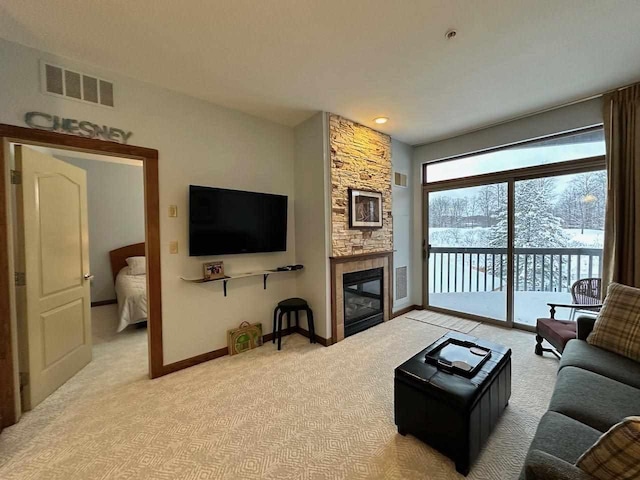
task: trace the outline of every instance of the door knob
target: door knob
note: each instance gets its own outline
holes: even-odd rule
[[[90,280],[94,279],[94,275],[87,273],[88,274],[84,274],[84,279],[86,280]]]

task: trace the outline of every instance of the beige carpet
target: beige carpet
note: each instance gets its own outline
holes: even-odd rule
[[[412,320],[418,321],[432,325],[464,333],[469,333],[481,324],[479,322],[465,319],[448,315],[445,315],[430,311],[424,310],[419,311],[417,310],[407,313],[406,317]]]
[[[353,336],[329,348],[311,344],[298,334],[285,339],[281,353],[270,344],[238,356],[222,358],[152,381],[146,379],[145,338],[138,334],[137,343],[106,342],[96,345],[95,360],[62,388],[0,436],[0,478],[5,479],[347,479],[461,479],[450,461],[413,437],[397,435],[393,419],[393,368],[445,333],[444,329],[401,317]],[[469,475],[470,479],[515,479],[539,419],[549,402],[558,361],[553,358],[540,358],[533,354],[534,335],[480,324],[472,333],[510,346],[513,350],[513,395],[509,405],[483,453]]]

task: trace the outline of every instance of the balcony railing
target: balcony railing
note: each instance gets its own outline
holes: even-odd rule
[[[430,251],[429,264],[429,293],[479,292],[498,291],[506,290],[507,272],[507,248],[448,247],[432,247]],[[575,281],[581,278],[601,276],[602,266],[602,250],[597,248],[515,248],[512,264],[515,268],[515,291],[568,292]]]

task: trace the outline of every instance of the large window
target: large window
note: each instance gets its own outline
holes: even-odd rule
[[[555,137],[484,154],[454,159],[436,164],[439,181],[424,182],[425,225],[425,289],[426,305],[432,308],[458,312],[503,323],[533,327],[537,318],[549,315],[548,303],[572,303],[571,285],[579,279],[601,277],[606,185],[603,131],[592,129],[562,137]],[[569,318],[572,309],[558,310],[557,318]],[[468,176],[469,170],[460,171],[460,162],[465,162],[474,173]],[[500,171],[491,172],[501,163]]]
[[[495,149],[481,153],[461,156],[456,158],[426,164],[424,170],[424,180],[428,183],[530,167],[540,165],[545,165],[586,158],[601,156],[605,154],[604,133],[602,127],[585,130],[566,135],[556,136],[540,140],[522,143],[505,148]]]

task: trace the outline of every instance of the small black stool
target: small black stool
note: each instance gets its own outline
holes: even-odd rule
[[[287,314],[287,329],[290,329],[291,325],[291,312],[295,312],[296,316],[296,326],[299,326],[299,311],[306,311],[307,315],[309,330],[310,343],[316,343],[315,336],[315,330],[313,317],[313,313],[307,302],[303,299],[299,298],[289,298],[278,303],[278,304],[274,311],[273,328],[273,337],[272,342],[275,343],[277,336],[278,344],[278,350],[281,350],[282,324],[282,319],[285,313]]]

